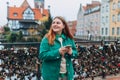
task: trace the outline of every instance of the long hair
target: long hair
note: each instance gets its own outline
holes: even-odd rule
[[[57,19],[56,18],[61,20],[63,24],[65,27],[62,32],[63,33],[68,37],[72,39],[73,39],[73,36],[70,31],[67,23],[63,17],[59,16],[55,17],[53,20]],[[45,35],[48,39],[50,45],[53,45],[54,44],[55,36],[55,32],[53,31],[51,26],[53,25],[51,23],[50,29],[46,35]]]

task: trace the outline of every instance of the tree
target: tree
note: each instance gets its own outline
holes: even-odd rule
[[[5,35],[5,36],[9,34],[11,33],[9,32],[11,32],[9,27],[5,26],[4,27],[4,31],[3,35]]]
[[[47,30],[44,24],[43,23],[37,27],[37,29],[39,33],[41,38],[47,33]]]
[[[16,42],[17,40],[17,38],[18,34],[13,32],[8,36],[8,39],[7,37],[8,42]]]
[[[21,30],[20,29],[18,36],[18,41],[22,41],[23,39],[23,35]]]
[[[50,26],[52,22],[52,18],[50,13],[49,12],[49,16],[47,21],[45,22],[44,23],[44,24],[47,30],[48,29],[49,31],[50,27]]]
[[[9,32],[10,30],[10,28],[6,26],[5,25],[4,30],[5,32]]]

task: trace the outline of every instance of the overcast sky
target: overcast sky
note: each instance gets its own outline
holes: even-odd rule
[[[86,3],[89,3],[93,0],[45,0],[45,8],[47,8],[49,4],[51,7],[51,9],[50,7],[52,17],[58,16],[62,16],[68,21],[76,20],[77,19],[77,15],[80,5],[81,2],[84,6]],[[22,4],[24,0],[0,0],[0,26],[2,26],[6,24],[7,22],[7,6],[6,2],[9,2],[9,6],[13,6],[16,5],[18,7]],[[31,7],[34,8],[34,3],[33,5],[34,0],[27,0]],[[97,0],[99,1],[101,0]]]

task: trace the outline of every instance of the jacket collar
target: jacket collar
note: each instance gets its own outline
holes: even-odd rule
[[[65,34],[62,33],[61,35],[57,34],[56,33],[56,37],[57,41],[60,36],[62,39],[66,39],[66,38]]]

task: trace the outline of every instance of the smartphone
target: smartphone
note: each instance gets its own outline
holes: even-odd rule
[[[67,45],[63,47],[67,48],[70,48],[72,46],[70,45]]]

